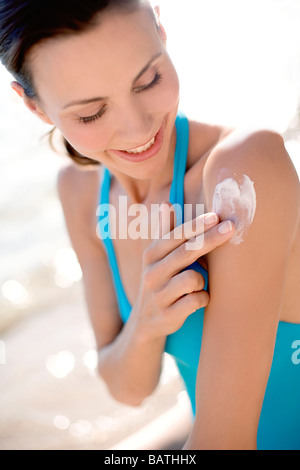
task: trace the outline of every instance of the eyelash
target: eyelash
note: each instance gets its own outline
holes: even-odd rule
[[[86,117],[79,117],[80,124],[81,123],[86,124],[97,121],[97,120],[101,118],[104,113],[106,109],[106,106],[103,106],[100,110],[99,112],[92,116]],[[160,83],[162,79],[162,75],[161,74],[157,72],[153,80],[150,84],[143,87],[139,87],[137,93],[144,92],[142,91],[147,91],[155,87]]]
[[[106,107],[104,106],[103,106],[98,113],[92,116],[86,117],[80,117],[79,120],[82,123],[87,124],[95,121],[101,118],[105,111]]]
[[[141,87],[137,88],[140,90],[137,92],[140,92],[151,89],[158,85],[161,81],[162,79],[162,75],[158,72],[157,72],[152,82],[148,85]]]

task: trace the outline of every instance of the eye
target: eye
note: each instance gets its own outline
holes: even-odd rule
[[[82,123],[87,124],[95,121],[101,118],[104,113],[106,109],[106,106],[103,106],[99,111],[99,112],[94,115],[85,117],[79,117],[79,121]]]
[[[151,83],[148,84],[143,86],[140,86],[134,89],[135,92],[137,93],[151,89],[158,85],[160,83],[162,79],[162,75],[158,72],[157,72],[154,77],[154,78]]]

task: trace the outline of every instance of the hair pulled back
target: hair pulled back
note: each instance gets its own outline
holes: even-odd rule
[[[0,0],[0,58],[2,63],[24,90],[28,98],[40,101],[34,85],[34,81],[26,60],[31,49],[35,45],[53,37],[73,35],[78,33],[87,31],[95,26],[98,15],[102,12],[110,10],[118,10],[125,13],[129,13],[146,3],[149,7],[147,0]],[[75,150],[67,140],[63,138],[64,147],[68,155],[77,163],[81,165],[99,165],[95,161],[82,155]],[[51,146],[54,128],[49,134]]]

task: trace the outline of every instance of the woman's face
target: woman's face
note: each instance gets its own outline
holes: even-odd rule
[[[179,93],[178,77],[165,48],[163,32],[159,32],[148,12],[140,9],[131,14],[105,13],[101,15],[99,25],[87,32],[76,35],[48,40],[34,47],[29,57],[29,63],[44,112],[49,120],[58,128],[73,147],[82,154],[129,175],[144,178],[151,166],[160,171],[168,156],[172,134],[178,107]],[[125,152],[152,143],[155,136],[154,155],[143,161],[133,162],[130,158],[139,158],[139,155]]]

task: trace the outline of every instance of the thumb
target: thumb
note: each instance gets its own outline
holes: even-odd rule
[[[159,232],[159,238],[161,238],[165,236],[171,232],[174,228],[176,225],[176,214],[174,206],[170,203],[168,201],[164,201],[160,206]]]

